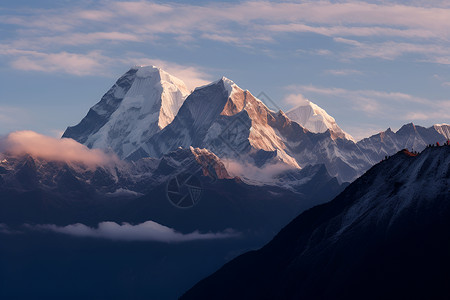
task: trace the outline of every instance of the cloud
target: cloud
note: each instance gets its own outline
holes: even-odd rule
[[[352,90],[340,88],[328,88],[311,85],[288,86],[287,90],[301,92],[301,94],[288,95],[285,101],[291,104],[295,104],[297,99],[299,101],[306,99],[304,95],[308,95],[308,98],[312,99],[317,96],[334,101],[338,101],[346,106],[346,112],[351,111],[354,113],[363,113],[369,117],[379,118],[408,121],[423,120],[440,119],[444,120],[450,118],[450,101],[439,99],[429,99],[400,92],[391,92],[372,90]]]
[[[13,232],[14,231],[10,230],[9,226],[3,223],[0,223],[0,234],[12,234]]]
[[[111,76],[111,69],[121,64],[124,68],[136,65],[154,65],[161,68],[184,81],[187,86],[192,89],[199,86],[205,85],[211,81],[211,76],[201,68],[194,66],[189,66],[166,61],[165,60],[148,58],[143,53],[129,53],[124,57],[110,57],[99,51],[94,51],[84,54],[80,54],[64,52],[54,53],[47,53],[36,51],[17,50],[5,45],[0,47],[0,55],[5,55],[13,57],[10,61],[11,66],[17,69],[26,71],[55,72],[70,74],[80,76],[90,75],[97,76]],[[1,107],[0,109],[0,119],[1,117]]]
[[[104,56],[100,52],[95,51],[84,54],[70,53],[65,51],[57,53],[48,53],[36,51],[14,49],[6,46],[0,47],[0,55],[11,56],[10,65],[16,69],[30,71],[51,72],[55,72],[71,74],[80,76],[89,75],[99,75],[106,74],[105,63],[112,60]]]
[[[44,46],[51,47],[67,45],[72,46],[87,45],[110,42],[112,43],[117,42],[141,42],[150,36],[141,36],[127,32],[107,31],[100,32],[83,32],[69,33],[62,35],[30,37],[23,39],[16,40],[14,43],[14,47],[19,48],[43,48]]]
[[[0,105],[0,124],[6,125],[15,124],[21,123],[23,119],[29,119],[30,117],[28,111],[27,111],[22,108],[10,106],[6,106]],[[20,118],[17,117],[20,116]]]
[[[10,235],[15,234],[22,234],[23,232],[19,230],[12,228],[6,224],[4,223],[0,223],[0,234]]]
[[[305,93],[306,92],[318,95],[325,95],[340,98],[344,98],[358,102],[361,108],[367,108],[363,111],[369,112],[376,111],[376,103],[371,107],[369,102],[378,99],[405,103],[406,102],[420,104],[435,105],[436,102],[431,100],[399,92],[390,92],[371,90],[352,90],[340,88],[328,88],[311,85],[302,85],[300,86],[291,86],[287,89],[294,90],[300,89],[299,90]]]
[[[433,47],[444,41],[444,48],[448,48],[450,10],[448,6],[438,2],[388,3],[383,1],[370,3],[351,1],[309,1],[287,2],[248,1],[234,3],[212,2],[205,5],[172,3],[161,4],[148,1],[101,1],[62,8],[17,11],[13,14],[4,13],[0,18],[0,23],[16,26],[19,37],[8,40],[8,44],[18,49],[32,49],[41,48],[46,45],[52,47],[56,45],[72,45],[139,42],[144,43],[151,41],[171,40],[171,41],[208,39],[212,41],[250,46],[255,43],[271,42],[281,34],[295,34],[310,33],[332,37],[377,37],[394,43],[398,38],[410,40],[413,45],[423,45],[425,39]],[[382,47],[385,43],[368,43],[370,48]],[[239,31],[238,35],[232,33]]]
[[[0,153],[7,153],[11,155],[23,155],[28,154],[34,157],[45,159],[51,161],[56,161],[80,163],[90,166],[108,165],[119,161],[117,157],[111,154],[106,154],[98,149],[90,149],[72,139],[62,138],[64,139],[59,139],[42,135],[32,131],[17,131],[10,134],[0,140]]]
[[[231,238],[238,237],[240,234],[232,230],[226,230],[222,232],[214,233],[202,233],[195,231],[191,233],[185,234],[178,232],[171,228],[162,225],[152,221],[146,221],[146,222],[134,225],[128,223],[102,222],[98,224],[98,227],[94,228],[79,223],[65,226],[59,226],[51,224],[42,225],[26,226],[31,229],[50,231],[78,237],[85,237],[98,238],[122,241],[153,241],[170,243],[205,240]]]
[[[357,70],[349,69],[334,69],[336,70],[329,69],[331,70],[326,70],[325,73],[330,75],[339,76],[357,75],[363,74],[362,73],[362,72]]]
[[[405,54],[413,54],[422,55],[422,58],[417,58],[416,61],[424,61],[441,64],[446,64],[450,63],[446,61],[450,55],[450,51],[447,46],[436,44],[420,44],[401,42],[397,42],[391,41],[379,43],[366,43],[344,38],[333,38],[336,42],[352,46],[350,50],[342,54],[343,59],[349,59],[378,58],[388,60],[393,60],[398,57]]]
[[[269,183],[274,182],[274,177],[279,174],[285,171],[290,170],[295,170],[296,168],[285,163],[277,163],[265,165],[261,168],[256,167],[252,164],[239,162],[233,160],[225,159],[221,159],[224,163],[229,174],[233,177],[237,176],[254,182],[259,184],[263,182]]]
[[[367,37],[374,36],[393,37],[416,38],[424,38],[426,39],[439,37],[438,34],[430,30],[416,29],[399,29],[382,27],[372,26],[374,27],[335,26],[321,27],[323,26],[316,27],[303,24],[295,24],[284,24],[267,26],[269,30],[279,32],[305,32],[316,33],[322,35],[332,37],[339,36],[350,36]]]
[[[308,104],[310,102],[304,95],[300,94],[289,94],[289,95],[285,97],[283,101],[288,104],[293,105],[291,106],[296,106]]]

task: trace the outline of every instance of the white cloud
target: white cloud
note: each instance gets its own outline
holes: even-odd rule
[[[16,69],[30,71],[53,72],[58,72],[71,74],[80,76],[85,75],[100,74],[100,75],[105,73],[105,62],[108,62],[110,59],[102,55],[99,51],[94,51],[86,54],[68,53],[70,52],[49,53],[27,50],[21,50],[15,49],[6,46],[0,47],[0,55],[11,56],[10,65]]]
[[[301,91],[313,93],[315,94],[330,95],[343,98],[362,100],[363,99],[386,99],[394,101],[404,101],[414,103],[426,104],[430,104],[434,103],[434,101],[404,93],[398,92],[391,92],[371,90],[351,90],[340,88],[331,88],[319,87],[312,85],[302,85],[300,86],[291,86],[287,88],[292,89],[300,89]]]
[[[400,92],[391,92],[372,90],[352,90],[340,88],[327,88],[310,85],[301,85],[297,86],[290,86],[286,88],[291,91],[296,91],[296,95],[288,95],[286,101],[294,105],[297,99],[302,100],[307,94],[309,99],[314,99],[314,96],[319,96],[330,101],[339,101],[345,108],[345,112],[349,115],[354,114],[359,116],[361,113],[370,118],[373,118],[378,120],[383,119],[400,120],[406,122],[428,120],[446,120],[450,119],[450,100],[433,99],[429,99]],[[357,138],[363,136],[357,131],[351,130],[351,125],[345,129]],[[365,133],[371,131],[380,129],[374,126],[369,126],[368,129],[364,129]],[[370,123],[370,120],[365,121]]]
[[[430,30],[418,29],[401,29],[373,26],[369,27],[361,26],[326,26],[328,27],[320,26],[312,26],[304,24],[292,23],[290,24],[285,24],[271,25],[267,27],[268,30],[278,32],[287,32],[291,33],[300,32],[305,32],[315,33],[326,36],[333,37],[337,36],[339,37],[343,36],[366,37],[374,36],[387,37],[419,38],[425,39],[434,38],[440,38],[439,34]]]
[[[56,72],[70,74],[80,76],[90,75],[97,76],[111,76],[111,69],[121,64],[124,69],[134,65],[155,65],[170,73],[184,81],[188,87],[192,89],[198,86],[204,85],[210,82],[211,76],[198,67],[178,64],[158,59],[151,59],[140,53],[127,53],[126,57],[120,57],[118,58],[106,56],[99,51],[95,51],[84,54],[80,54],[64,52],[54,53],[47,53],[36,51],[29,51],[13,49],[6,46],[0,46],[0,55],[6,55],[12,58],[10,62],[11,66],[19,70],[49,72]],[[0,110],[0,119],[1,117],[1,108]]]
[[[100,165],[108,165],[119,161],[116,156],[107,154],[98,149],[90,149],[72,139],[60,139],[42,135],[32,131],[19,131],[8,134],[6,137],[0,139],[0,153],[8,153],[11,155],[21,155],[28,154],[34,157],[42,158],[51,161],[75,162],[84,164],[89,167],[94,167]]]
[[[334,41],[352,46],[353,46],[350,50],[342,54],[342,57],[346,59],[356,58],[360,59],[367,58],[379,58],[387,60],[392,60],[404,54],[416,54],[421,56],[422,58],[416,58],[417,61],[426,61],[441,64],[450,64],[450,60],[448,63],[446,58],[450,57],[450,51],[448,47],[437,44],[418,44],[402,42],[397,42],[391,41],[379,43],[365,43],[353,40],[342,38],[334,38]]]
[[[256,183],[269,183],[269,184],[274,182],[274,177],[279,174],[283,172],[288,170],[292,170],[297,169],[292,166],[285,163],[278,163],[266,165],[260,168],[257,167],[251,164],[234,161],[235,160],[221,159],[224,163],[229,174],[233,177],[237,176]]]
[[[64,226],[59,226],[51,224],[26,226],[31,229],[42,230],[46,230],[79,237],[101,238],[105,239],[127,241],[153,241],[171,243],[201,240],[220,239],[237,237],[241,234],[229,229],[222,232],[214,233],[202,233],[195,231],[191,233],[185,234],[178,232],[171,228],[162,225],[152,221],[146,221],[146,222],[134,225],[125,222],[120,224],[113,222],[100,222],[96,228],[90,227],[80,223]]]
[[[285,97],[284,102],[293,106],[303,105],[309,102],[309,101],[304,95],[300,94],[289,94],[289,95]]]
[[[376,3],[369,3],[349,1],[336,2],[332,1],[315,1],[285,2],[247,1],[230,4],[213,2],[202,6],[198,5],[173,3],[161,4],[145,1],[106,1],[93,4],[89,7],[77,6],[63,9],[35,10],[28,10],[21,15],[4,15],[0,17],[0,23],[12,24],[21,28],[20,34],[28,39],[37,36],[32,43],[39,48],[41,41],[55,39],[55,42],[63,43],[65,37],[70,44],[99,43],[106,40],[117,41],[145,41],[147,37],[161,37],[168,34],[178,36],[201,37],[235,44],[244,41],[250,44],[254,41],[261,40],[271,41],[280,32],[293,33],[309,32],[327,36],[338,37],[342,36],[420,39],[433,39],[445,42],[450,36],[448,29],[448,21],[450,17],[450,8],[436,4],[434,8],[429,3],[395,4],[382,2]],[[224,34],[224,30],[235,32],[236,25],[242,28],[238,35]],[[114,28],[115,32],[109,32],[109,28]],[[85,32],[91,28],[96,31]]]

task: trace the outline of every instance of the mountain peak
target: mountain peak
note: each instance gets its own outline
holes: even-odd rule
[[[443,124],[437,124],[433,125],[434,129],[439,133],[446,137],[447,140],[450,140],[450,125],[445,123],[441,123]]]
[[[136,65],[132,67],[131,70],[142,70],[146,72],[154,72],[159,71],[162,69],[158,67],[153,65]]]
[[[227,90],[230,96],[234,88],[239,88],[233,81],[223,76],[223,77],[219,80],[223,82],[224,86]]]
[[[352,136],[341,129],[337,124],[334,118],[331,116],[323,109],[314,103],[307,99],[301,99],[299,105],[285,113],[291,120],[296,122],[305,128],[314,133],[322,133],[327,131],[328,129],[339,137],[344,138],[350,140],[355,141]]]
[[[411,133],[416,131],[416,126],[411,122],[409,123],[408,123],[402,126],[397,132],[398,133]]]
[[[136,151],[140,146],[141,142],[168,125],[174,118],[189,92],[183,81],[155,66],[135,66],[117,80],[113,87],[102,97],[101,101],[92,107],[85,118],[76,126],[68,127],[63,137],[71,138],[92,148],[98,148],[106,150],[111,150],[123,158]]]
[[[217,84],[222,83],[224,87],[228,92],[228,96],[231,96],[231,92],[232,93],[234,88],[240,88],[231,80],[224,76],[221,78],[208,84],[198,87],[195,88],[194,91],[197,90],[203,89]]]

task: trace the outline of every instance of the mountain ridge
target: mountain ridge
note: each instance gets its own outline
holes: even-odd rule
[[[331,202],[314,207],[301,214],[282,230],[274,239],[261,249],[244,254],[224,266],[217,272],[203,280],[183,295],[180,299],[199,299],[203,298],[226,299],[247,299],[251,297],[261,299],[296,299],[300,298],[329,299],[367,299],[394,298],[422,299],[427,298],[440,299],[449,296],[446,280],[450,278],[448,253],[450,246],[446,233],[448,229],[450,212],[450,168],[450,146],[427,147],[419,156],[404,149],[392,157],[377,164],[349,186]]]
[[[334,119],[324,110],[308,100],[304,100],[299,106],[287,112],[270,110],[263,102],[252,95],[250,91],[242,89],[231,80],[225,77],[204,86],[195,88],[191,93],[185,91],[177,111],[173,110],[172,119],[164,117],[165,121],[145,119],[143,124],[139,119],[142,114],[128,114],[128,109],[119,109],[127,94],[133,99],[132,89],[137,72],[156,70],[161,74],[166,73],[154,67],[132,68],[124,74],[78,125],[67,129],[63,136],[75,139],[91,148],[99,148],[117,153],[122,159],[135,160],[148,156],[157,158],[180,147],[192,147],[206,148],[222,159],[231,159],[237,162],[261,168],[273,165],[281,165],[299,169],[309,165],[324,164],[330,174],[341,182],[351,182],[380,160],[404,148],[420,151],[430,144],[446,142],[450,135],[450,126],[445,124],[437,124],[429,128],[407,124],[395,132],[389,129],[361,140],[355,143],[354,139],[337,125]],[[170,87],[183,90],[181,81],[167,75],[175,84]],[[159,97],[142,98],[142,101],[152,103]],[[167,89],[167,85],[158,85],[163,91]],[[96,111],[103,111],[104,115],[99,115]],[[245,178],[248,174],[238,174]],[[114,113],[119,115],[115,117],[111,117]]]

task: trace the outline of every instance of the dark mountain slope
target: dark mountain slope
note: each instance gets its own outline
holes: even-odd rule
[[[373,167],[331,202],[311,209],[303,213],[282,230],[272,241],[260,250],[246,253],[227,264],[214,274],[203,280],[186,293],[181,299],[448,299],[450,295],[450,148],[450,146],[426,148],[418,157],[406,151],[402,151]]]

